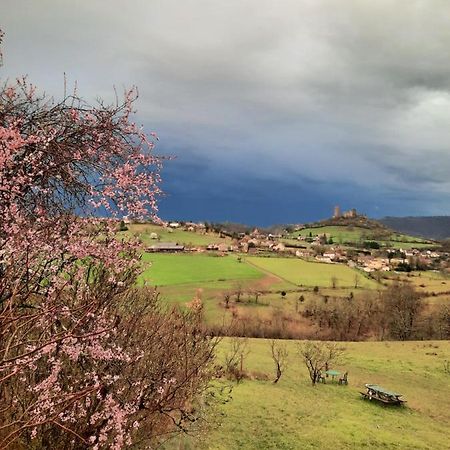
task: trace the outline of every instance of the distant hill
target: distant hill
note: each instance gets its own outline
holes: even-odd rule
[[[419,217],[386,217],[379,220],[379,222],[396,231],[413,235],[420,236],[432,239],[443,239],[450,238],[450,216],[427,216]]]

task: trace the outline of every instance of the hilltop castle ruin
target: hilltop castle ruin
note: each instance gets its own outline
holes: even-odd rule
[[[337,204],[334,208],[333,218],[335,219],[338,218],[342,217],[345,218],[354,218],[358,217],[359,214],[358,214],[356,209],[354,208],[351,209],[347,211],[341,212],[340,206],[338,205]]]

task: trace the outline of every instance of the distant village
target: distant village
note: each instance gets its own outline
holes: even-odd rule
[[[255,228],[251,230],[240,231],[240,226],[175,221],[161,223],[166,236],[178,230],[215,237],[210,245],[189,245],[185,242],[169,241],[162,241],[160,235],[155,231],[148,236],[155,242],[147,247],[148,252],[215,252],[219,257],[231,252],[269,256],[274,253],[279,255],[306,259],[329,264],[345,264],[369,273],[373,272],[404,271],[434,269],[446,269],[449,253],[432,244],[428,247],[414,248],[414,243],[402,249],[400,244],[393,247],[379,245],[373,240],[357,243],[338,243],[333,241],[332,236],[325,234],[299,235],[293,238],[293,234],[306,228],[319,228],[327,225],[380,227],[379,223],[360,214],[354,209],[342,212],[337,205],[331,218],[314,224],[299,224],[272,232]],[[217,235],[225,240],[217,243]],[[124,217],[124,223],[130,222]]]

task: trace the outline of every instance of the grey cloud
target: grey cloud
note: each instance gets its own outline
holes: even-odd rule
[[[450,197],[450,186],[447,180],[450,163],[450,67],[448,63],[450,8],[447,0],[379,0],[372,2],[361,0],[282,0],[235,0],[223,2],[209,0],[109,1],[3,0],[0,6],[0,16],[7,34],[4,71],[11,75],[27,71],[35,82],[58,95],[61,89],[62,71],[79,80],[80,90],[88,96],[110,96],[110,86],[136,84],[140,87],[139,120],[158,132],[177,154],[202,159],[211,171],[226,168],[270,178],[306,179],[338,183],[349,180],[364,188],[379,185],[392,193],[410,189],[433,191],[441,199]]]

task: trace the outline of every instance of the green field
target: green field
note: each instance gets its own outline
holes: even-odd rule
[[[371,230],[364,228],[360,227],[338,226],[324,226],[322,227],[318,227],[306,228],[293,233],[292,237],[303,236],[307,237],[311,236],[314,237],[314,236],[326,234],[328,237],[332,237],[336,243],[348,243],[346,242],[356,243],[367,238],[372,235]]]
[[[147,279],[152,285],[161,286],[191,284],[199,285],[199,287],[207,287],[209,283],[233,280],[237,281],[242,280],[256,279],[263,276],[262,272],[247,264],[239,262],[237,258],[233,256],[221,256],[198,254],[176,254],[144,253],[142,257],[143,263],[152,263],[140,277],[140,283]]]
[[[409,283],[413,286],[416,291],[424,295],[424,301],[431,307],[436,307],[442,305],[450,305],[450,279],[449,275],[435,271],[417,271],[406,274],[402,273],[403,274],[395,273],[385,274],[385,282],[390,283],[398,281]]]
[[[344,343],[346,350],[345,360],[334,367],[342,372],[349,371],[349,387],[330,383],[312,387],[298,352],[298,341],[284,341],[289,350],[289,366],[278,385],[272,385],[273,363],[270,357],[268,340],[252,338],[249,342],[249,353],[243,365],[250,378],[233,387],[230,401],[218,405],[208,431],[201,440],[183,437],[177,438],[163,447],[171,450],[296,449],[449,449],[448,432],[450,425],[450,375],[444,371],[444,361],[450,360],[450,341]],[[205,318],[207,322],[222,320],[230,312],[221,307],[220,296],[223,291],[233,289],[238,285],[248,289],[236,310],[269,318],[272,310],[278,308],[294,316],[297,297],[303,292],[306,300],[317,295],[347,295],[354,287],[356,274],[360,288],[371,289],[382,287],[360,272],[343,265],[316,263],[294,258],[243,256],[239,263],[237,255],[217,256],[196,253],[168,254],[143,253],[143,260],[152,264],[141,276],[140,283],[147,281],[158,286],[166,300],[183,304],[191,299],[198,288],[202,288]],[[364,389],[364,383],[375,383],[402,393],[407,401],[405,408],[389,408],[361,400],[359,391]],[[408,275],[386,274],[392,280],[399,277],[415,285],[419,291],[442,293],[447,290],[448,277],[436,272],[419,272]],[[220,365],[230,340],[223,339],[218,350],[217,361]],[[267,290],[257,304],[251,302],[251,289]],[[330,287],[332,276],[338,279],[338,290]],[[320,286],[320,293],[315,295],[311,289],[315,286]],[[282,299],[279,289],[287,289],[287,295]],[[260,381],[268,377],[270,381]]]
[[[287,314],[293,314],[297,312],[298,305],[297,301],[301,294],[305,300],[321,298],[325,296],[346,298],[351,292],[363,295],[366,290],[383,289],[383,285],[368,277],[362,272],[341,264],[329,264],[307,261],[295,258],[243,256],[240,263],[237,255],[219,256],[207,253],[183,253],[177,254],[143,253],[143,261],[151,264],[138,279],[138,283],[157,286],[163,300],[171,304],[187,305],[200,288],[204,309],[204,318],[208,324],[218,324],[231,317],[232,310],[224,308],[223,297],[225,292],[231,293],[232,306],[239,315],[270,320],[275,309]],[[450,294],[450,278],[437,272],[426,271],[407,274],[387,273],[381,282],[390,284],[396,280],[409,282],[420,292],[427,294],[425,302],[433,307],[449,303]],[[241,302],[235,303],[235,293],[237,289],[242,290]],[[332,289],[332,280],[335,276],[337,289]],[[256,303],[254,294],[255,290],[261,293]],[[312,289],[316,286],[320,288],[320,292],[315,295]],[[280,294],[283,290],[287,293],[283,298]],[[355,292],[356,277],[358,286]]]
[[[380,230],[374,230],[367,228],[355,226],[323,226],[321,227],[313,227],[300,230],[292,234],[291,237],[295,238],[299,236],[309,237],[310,236],[326,235],[328,239],[331,237],[335,244],[355,244],[370,240],[374,240],[378,242],[383,246],[406,249],[415,248],[428,248],[436,245],[431,242],[421,238],[398,233],[380,233]]]
[[[223,321],[225,316],[230,318],[231,310],[224,310],[223,303],[223,292],[235,292],[239,286],[243,293],[241,302],[234,305],[240,313],[250,312],[254,316],[265,317],[271,315],[274,308],[280,308],[286,312],[295,312],[296,301],[301,293],[306,299],[313,295],[312,289],[315,285],[321,288],[321,294],[327,293],[332,296],[344,296],[354,289],[356,276],[358,280],[358,290],[373,289],[380,287],[374,280],[365,277],[363,273],[344,265],[309,262],[297,258],[259,257],[243,257],[240,263],[236,255],[220,256],[195,253],[167,254],[155,253],[143,253],[143,261],[150,264],[137,280],[140,285],[147,284],[157,287],[164,301],[184,305],[196,295],[197,290],[201,288],[205,319],[209,323],[218,323]],[[256,304],[252,293],[256,290],[263,293]],[[331,289],[332,277],[336,277],[338,289]],[[287,294],[283,299],[279,293],[286,290]]]
[[[296,289],[294,285],[245,262],[239,262],[236,255],[218,256],[214,254],[194,253],[166,254],[156,253],[144,253],[142,258],[144,262],[150,264],[137,280],[139,285],[146,284],[157,287],[162,296],[163,300],[169,303],[184,305],[193,298],[200,288],[204,309],[205,320],[209,323],[217,323],[223,320],[224,315],[229,316],[231,311],[225,311],[221,304],[223,292],[233,292],[239,287],[244,293],[242,306],[247,304],[248,292],[254,289],[265,291],[276,291]],[[280,300],[280,294],[276,294],[278,301]]]
[[[445,373],[443,366],[444,360],[450,360],[450,342],[382,342],[344,343],[347,357],[336,369],[349,372],[349,385],[345,386],[329,383],[312,387],[308,379],[307,372],[300,359],[295,341],[285,341],[289,351],[289,366],[277,386],[268,381],[246,380],[233,388],[232,400],[219,407],[221,425],[212,427],[206,435],[203,442],[180,439],[170,448],[224,450],[315,449],[449,449],[450,409],[450,374]],[[408,403],[406,407],[385,407],[361,399],[359,391],[364,389],[364,383],[376,383],[403,394]],[[243,367],[249,372],[262,372],[272,376],[273,368],[267,340],[250,340],[250,352]],[[223,352],[229,343],[225,340],[220,344]]]
[[[330,287],[332,278],[336,277],[338,287],[355,287],[356,277],[358,278],[358,286],[364,288],[375,288],[379,286],[374,280],[366,278],[361,272],[341,264],[331,264],[303,261],[305,260],[294,258],[278,258],[272,257],[268,258],[262,257],[249,257],[245,260],[253,265],[271,273],[291,283],[301,286],[314,287]]]
[[[165,228],[161,226],[150,224],[128,224],[128,231],[122,233],[126,236],[136,236],[140,238],[145,245],[152,245],[158,242],[175,242],[190,246],[206,246],[210,244],[226,243],[231,244],[231,239],[227,237],[221,237],[216,233],[203,233],[205,234],[177,229]],[[156,233],[159,239],[157,240],[149,238],[152,233]]]
[[[407,274],[403,273],[396,273],[385,275],[390,282],[399,281],[411,283],[418,292],[423,293],[435,293],[437,294],[450,292],[450,277],[441,273],[433,271],[415,271]]]
[[[392,240],[390,241],[378,241],[381,245],[395,249],[401,249],[405,250],[412,249],[426,249],[433,248],[438,246],[437,244],[422,242],[415,242],[409,241],[407,242]]]

